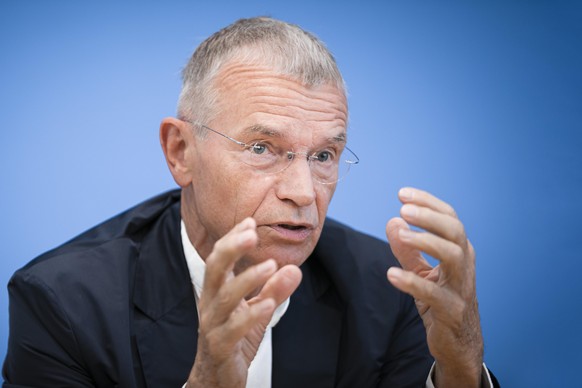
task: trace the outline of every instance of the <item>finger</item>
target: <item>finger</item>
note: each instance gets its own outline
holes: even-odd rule
[[[413,225],[417,226],[453,242],[465,248],[467,244],[467,239],[464,227],[462,223],[459,219],[443,213],[438,212],[430,208],[409,204],[404,204],[400,212],[403,219]]]
[[[391,267],[387,272],[387,277],[391,284],[400,290],[411,295],[416,299],[424,303],[432,306],[433,305],[438,304],[439,300],[442,300],[444,291],[434,282],[423,278],[409,271],[402,270],[401,268],[395,267]]]
[[[429,208],[437,212],[445,214],[455,218],[458,218],[456,213],[452,206],[431,194],[425,191],[410,187],[404,187],[399,190],[398,196],[402,203],[410,203]]]
[[[286,299],[296,290],[300,283],[302,278],[302,272],[296,265],[286,265],[278,270],[266,283],[259,294],[256,297],[249,300],[249,304],[253,304],[265,299],[273,299],[278,307],[281,303]]]
[[[211,348],[215,354],[222,353],[225,357],[232,356],[232,348],[257,325],[269,322],[276,306],[275,301],[271,299],[266,299],[244,309],[241,309],[222,325],[215,328],[208,333],[205,338]]]
[[[232,270],[236,261],[253,248],[257,244],[256,223],[252,218],[246,218],[219,240],[215,244],[211,253],[205,261],[206,265],[203,290],[206,298],[214,299],[214,297]]]
[[[208,325],[213,326],[221,324],[227,320],[235,309],[241,302],[244,298],[254,290],[261,288],[269,278],[274,274],[277,269],[277,263],[272,259],[266,261],[248,268],[243,272],[227,281],[223,285],[212,300],[208,301],[210,307],[206,310],[208,313],[205,318]]]
[[[404,242],[399,235],[399,229],[410,230],[408,225],[402,218],[393,218],[386,224],[386,234],[392,251],[404,269],[418,273],[432,269],[429,263],[424,258],[419,250],[413,246]]]
[[[472,267],[473,262],[472,257],[470,263],[467,262],[467,256],[462,247],[450,241],[430,233],[424,232],[417,232],[406,229],[399,229],[399,235],[400,241],[405,245],[424,252],[439,260],[446,271],[448,275],[458,274],[462,279],[467,269]]]
[[[419,313],[424,314],[430,309],[432,317],[443,322],[449,327],[463,327],[463,314],[468,304],[458,295],[445,288],[438,286],[436,283],[418,276],[411,272],[395,267],[391,267],[387,273],[388,280],[398,289],[413,296],[417,305],[423,306],[422,311],[419,308]]]

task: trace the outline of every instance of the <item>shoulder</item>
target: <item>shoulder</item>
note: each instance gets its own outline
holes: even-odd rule
[[[110,369],[132,370],[132,351],[130,338],[138,301],[136,295],[151,297],[152,303],[165,307],[191,290],[180,243],[180,191],[173,191],[148,200],[98,225],[59,247],[36,258],[13,275],[8,286],[10,302],[10,335],[8,355],[12,368],[22,373],[22,361],[49,362],[51,366],[59,365],[87,373],[99,381],[108,381]],[[96,365],[107,365],[106,371],[100,367],[95,369]],[[46,377],[41,369],[37,374]],[[180,272],[184,277],[173,276]]]
[[[175,213],[179,220],[179,206],[180,192],[176,190],[165,193],[143,202],[120,214],[92,228],[60,246],[37,257],[15,273],[8,286],[13,289],[34,288],[48,290],[56,294],[67,294],[71,289],[80,290],[107,290],[108,287],[115,288],[127,283],[127,278],[133,267],[135,259],[138,255],[143,239],[147,236],[153,225],[167,213]]]

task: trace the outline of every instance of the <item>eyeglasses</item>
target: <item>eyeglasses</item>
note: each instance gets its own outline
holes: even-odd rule
[[[242,162],[266,174],[276,174],[283,171],[290,165],[297,155],[305,155],[314,179],[320,183],[325,184],[333,184],[343,179],[347,175],[352,165],[359,164],[359,158],[346,146],[342,150],[333,146],[313,153],[295,152],[293,150],[283,149],[274,142],[269,140],[260,140],[249,143],[242,142],[200,123],[195,122],[191,122],[191,124],[208,130],[242,147]]]

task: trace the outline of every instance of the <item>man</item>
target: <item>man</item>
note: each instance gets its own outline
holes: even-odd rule
[[[475,290],[474,252],[452,207],[429,194],[409,187],[399,191],[403,216],[389,221],[386,230],[393,252],[405,271],[399,268],[387,245],[324,217],[337,183],[358,159],[347,146],[347,102],[343,81],[333,58],[321,42],[298,27],[268,18],[243,19],[209,37],[196,51],[185,69],[177,117],[162,120],[159,136],[170,171],[181,189],[156,197],[92,229],[64,245],[37,258],[15,274],[10,283],[10,341],[3,372],[6,387],[24,386],[217,387],[402,387],[406,386],[473,387],[491,384],[482,360],[483,348]],[[439,259],[442,263],[434,269],[421,257],[421,250]],[[409,224],[421,227],[428,232],[411,232]]]

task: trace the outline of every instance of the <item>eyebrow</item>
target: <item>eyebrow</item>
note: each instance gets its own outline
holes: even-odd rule
[[[345,132],[343,132],[329,139],[332,141],[338,143],[347,143],[347,136]]]
[[[259,124],[255,124],[245,129],[245,132],[256,133],[258,133],[269,137],[284,138],[285,136],[279,131],[277,131],[271,128]]]
[[[245,132],[254,133],[258,133],[265,136],[275,138],[287,138],[283,132],[275,130],[272,128],[264,126],[265,125],[255,124],[245,129]],[[334,143],[347,143],[347,136],[345,132],[342,132],[335,136],[328,138],[328,141]]]

